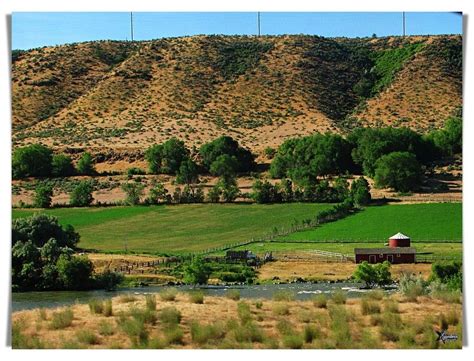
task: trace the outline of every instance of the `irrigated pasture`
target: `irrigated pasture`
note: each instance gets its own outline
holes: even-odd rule
[[[412,241],[462,241],[462,203],[430,203],[428,204],[410,204],[375,206],[371,206],[356,214],[335,222],[328,223],[316,228],[294,233],[282,238],[282,240],[339,241],[363,242],[367,241],[378,242],[386,240],[395,233],[401,232],[411,237]]]
[[[62,208],[40,211],[58,217],[61,224],[72,224],[81,235],[80,248],[119,252],[127,250],[136,252],[163,253],[181,253],[192,252],[244,241],[270,233],[274,227],[288,227],[295,221],[315,217],[318,212],[332,206],[328,204],[292,203],[288,204],[260,205],[256,204],[196,204],[173,206],[153,206],[94,208]],[[40,210],[24,210],[14,209],[13,218],[30,216]]]

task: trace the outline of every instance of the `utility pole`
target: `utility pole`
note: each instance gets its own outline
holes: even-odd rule
[[[259,38],[261,34],[260,29],[260,12],[257,12],[257,18],[258,36]]]
[[[406,35],[406,30],[405,23],[406,25],[405,20],[405,12],[401,13],[404,15],[402,15],[403,21],[403,37],[407,36]]]
[[[131,39],[132,43],[134,41],[133,26],[133,14],[134,13],[130,12],[130,24],[131,30],[130,28],[131,32]]]

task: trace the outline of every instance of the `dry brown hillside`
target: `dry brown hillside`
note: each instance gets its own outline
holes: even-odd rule
[[[12,70],[13,92],[13,139],[15,147],[23,144],[41,142],[57,148],[86,148],[96,153],[134,154],[135,159],[149,145],[175,136],[184,140],[189,147],[198,146],[222,134],[230,135],[257,153],[268,146],[277,146],[289,137],[320,131],[344,132],[354,126],[380,124],[401,125],[423,130],[438,127],[462,104],[462,41],[460,36],[431,36],[352,39],[342,38],[331,39],[312,36],[265,36],[260,38],[237,36],[194,36],[133,43],[108,41],[81,43],[23,51],[14,51]]]

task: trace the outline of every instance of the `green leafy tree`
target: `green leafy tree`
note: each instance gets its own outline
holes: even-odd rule
[[[353,275],[354,279],[358,282],[364,282],[367,288],[372,288],[376,286],[384,286],[392,282],[390,270],[390,263],[386,261],[385,262],[372,265],[365,261],[358,265]]]
[[[190,184],[197,183],[199,179],[198,168],[198,167],[194,161],[190,159],[189,159],[182,161],[179,168],[176,179],[177,183],[181,184],[185,184],[189,185]]]
[[[65,177],[74,175],[75,171],[75,170],[74,166],[70,157],[65,155],[66,154],[57,154],[52,157],[52,175],[56,177]]]
[[[47,208],[51,207],[53,191],[53,189],[51,185],[46,183],[41,183],[36,186],[35,190],[34,201],[34,206],[38,208]]]
[[[94,164],[92,158],[92,156],[87,152],[85,152],[80,159],[77,164],[77,170],[79,174],[84,175],[93,175],[95,172]]]
[[[150,204],[171,203],[171,196],[168,192],[163,183],[159,182],[156,182],[152,184],[152,188],[150,190],[148,198],[148,203]]]
[[[27,177],[46,177],[51,175],[52,171],[52,151],[48,147],[38,144],[33,144],[25,147],[17,148],[12,155],[12,175],[15,179]]]
[[[90,181],[81,181],[73,190],[70,197],[70,205],[78,207],[87,207],[92,203],[93,199],[92,193],[94,188]]]
[[[149,166],[150,172],[154,174],[164,173],[167,174],[175,174],[178,172],[182,162],[189,159],[189,151],[185,146],[184,142],[174,137],[163,143],[158,145],[153,145],[146,150],[145,157]]]
[[[443,129],[437,130],[428,135],[428,139],[432,140],[437,148],[441,151],[442,154],[449,156],[462,152],[462,117],[450,117],[446,122]]]
[[[375,183],[377,187],[388,187],[401,192],[406,192],[418,189],[421,183],[422,175],[421,165],[417,160],[414,154],[407,152],[393,152],[382,157],[376,162],[375,169]]]
[[[279,186],[273,185],[267,181],[256,180],[253,185],[252,188],[251,198],[257,203],[277,203],[282,201],[282,196],[279,190]]]
[[[371,201],[370,187],[368,181],[364,177],[360,177],[352,182],[351,186],[350,195],[355,205],[358,206],[368,205]]]
[[[126,183],[122,184],[122,190],[126,193],[126,197],[125,202],[130,205],[136,205],[140,204],[141,197],[143,196],[144,190],[144,185],[140,183],[135,182],[133,183]]]
[[[207,284],[209,278],[211,273],[211,270],[209,266],[202,257],[195,256],[189,264],[185,265],[184,270],[184,279],[183,277],[184,282],[195,285],[200,284]]]
[[[215,161],[211,164],[210,170],[211,174],[215,175],[220,177],[226,181],[231,178],[235,176],[238,166],[238,162],[235,156],[231,156],[226,154],[218,156]]]
[[[253,170],[255,166],[254,157],[250,151],[244,148],[239,146],[238,142],[228,136],[221,136],[213,141],[205,144],[200,148],[199,152],[204,166],[208,170],[212,172],[211,169],[212,164],[221,156],[226,155],[235,159],[234,170],[236,172],[247,172]]]
[[[220,182],[219,180],[219,185],[222,192],[222,197],[223,201],[229,203],[235,201],[235,199],[239,197],[240,193],[235,177],[221,177]]]
[[[148,164],[150,172],[153,174],[158,174],[161,172],[162,156],[162,148],[163,148],[161,144],[156,144],[151,146],[146,150],[145,154],[145,158]]]
[[[207,194],[207,198],[208,202],[214,203],[218,203],[220,201],[221,193],[222,195],[222,190],[219,184],[216,184],[209,190]]]
[[[92,262],[86,257],[72,257],[65,255],[61,255],[58,260],[56,266],[57,266],[58,276],[65,288],[73,290],[87,289],[91,287],[93,270]]]

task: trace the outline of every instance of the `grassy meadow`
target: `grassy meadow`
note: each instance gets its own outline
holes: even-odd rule
[[[94,348],[217,348],[322,349],[345,348],[462,348],[462,306],[459,294],[455,293],[437,296],[428,295],[408,298],[399,294],[388,296],[380,291],[374,291],[361,298],[347,299],[344,293],[337,292],[328,297],[322,294],[309,301],[294,301],[292,293],[274,294],[273,300],[239,300],[239,292],[235,290],[226,297],[213,297],[196,294],[171,293],[143,296],[123,295],[108,301],[93,300],[86,304],[78,304],[62,309],[40,309],[15,312],[12,317],[13,332],[12,339],[13,348]],[[435,330],[444,329],[450,334],[459,335],[458,341],[442,343],[437,341]]]
[[[29,216],[40,211],[58,217],[61,224],[71,224],[81,235],[80,247],[86,249],[94,249],[102,251],[131,251],[149,253],[167,253],[191,252],[243,241],[270,233],[275,226],[280,227],[290,226],[296,220],[314,218],[317,213],[332,206],[332,204],[291,203],[287,204],[259,205],[255,204],[196,204],[173,206],[150,206],[95,208],[60,208],[48,210],[14,209],[13,218]]]
[[[413,241],[462,241],[462,203],[427,203],[425,204],[410,204],[371,206],[356,214],[340,220],[322,225],[322,226],[294,233],[280,239],[286,241],[340,241],[363,242],[368,241],[383,242],[397,232],[401,232],[411,237]]]

